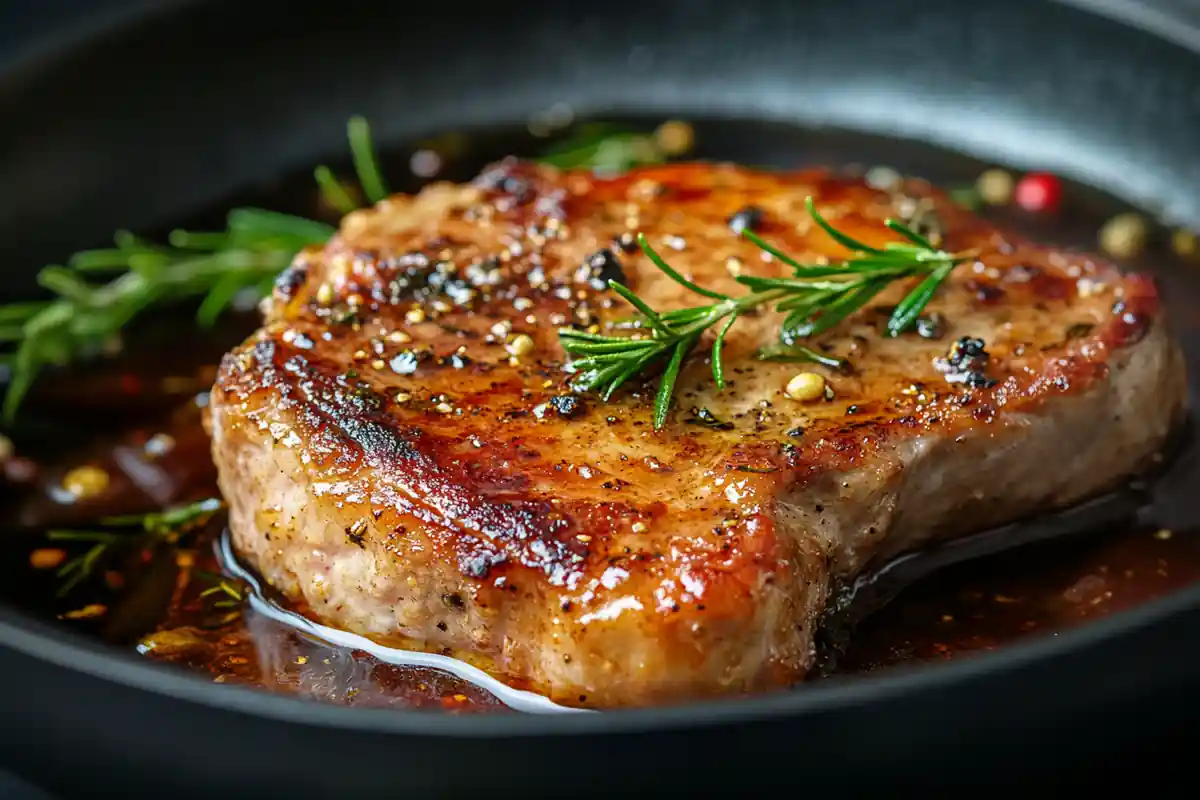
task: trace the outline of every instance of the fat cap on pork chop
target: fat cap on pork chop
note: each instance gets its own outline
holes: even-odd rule
[[[265,304],[265,326],[223,360],[210,403],[214,452],[236,549],[273,585],[324,621],[389,643],[456,654],[565,704],[608,708],[784,687],[803,678],[814,659],[814,629],[834,585],[893,555],[1075,502],[1115,486],[1147,467],[1182,414],[1185,382],[1181,356],[1164,323],[1154,282],[1086,256],[1040,246],[988,225],[918,180],[890,193],[821,170],[776,174],[723,165],[694,164],[640,169],[612,179],[507,160],[467,185],[436,184],[347,216],[333,241],[300,254]],[[633,243],[637,230],[678,270],[702,286],[738,295],[737,274],[785,276],[788,268],[733,232],[729,220],[740,211],[761,237],[806,264],[850,255],[812,222],[803,205],[809,195],[832,225],[874,246],[896,238],[882,222],[919,215],[947,251],[978,250],[977,259],[958,268],[930,303],[920,332],[884,337],[881,323],[913,282],[901,281],[848,321],[806,344],[850,362],[848,370],[756,359],[758,348],[777,341],[781,315],[767,311],[739,319],[726,340],[726,389],[713,386],[707,336],[685,362],[665,428],[652,427],[653,370],[607,401],[571,390],[555,329],[565,325],[603,331],[632,311],[603,281],[619,279],[659,311],[706,303],[664,276]],[[825,398],[803,404],[784,394],[788,380],[801,371],[820,373],[830,389]]]

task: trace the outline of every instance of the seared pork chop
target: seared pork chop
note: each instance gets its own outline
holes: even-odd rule
[[[889,193],[822,171],[776,174],[720,165],[668,166],[606,179],[507,160],[468,185],[439,184],[350,215],[329,245],[300,254],[265,304],[265,326],[223,361],[210,403],[213,446],[236,548],[270,582],[326,622],[388,642],[458,654],[563,703],[603,708],[783,687],[802,678],[814,660],[814,629],[834,585],[895,554],[1082,500],[1146,468],[1182,414],[1185,382],[1181,357],[1164,323],[1154,282],[1086,256],[1045,248],[992,228],[919,181]],[[770,312],[738,320],[725,348],[727,388],[715,389],[704,339],[686,362],[666,426],[652,427],[653,371],[607,401],[571,390],[556,328],[606,326],[632,312],[603,282],[620,279],[659,311],[706,302],[666,278],[632,242],[640,230],[675,268],[703,286],[738,295],[737,273],[784,277],[788,269],[731,230],[732,217],[800,261],[843,260],[850,254],[813,223],[803,204],[809,195],[834,226],[874,246],[897,238],[882,222],[915,217],[951,251],[979,250],[935,296],[918,331],[891,338],[880,333],[888,312],[913,282],[891,287],[862,312],[808,344],[849,361],[850,369],[758,360],[756,350],[777,340],[781,315]],[[784,388],[800,370],[822,374],[830,391],[810,403],[790,399]]]

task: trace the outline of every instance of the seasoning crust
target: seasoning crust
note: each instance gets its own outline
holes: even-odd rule
[[[992,227],[918,180],[886,192],[824,170],[769,174],[727,165],[692,164],[645,168],[608,179],[508,159],[467,185],[434,184],[415,197],[397,196],[346,217],[331,243],[301,253],[264,304],[264,327],[222,361],[211,402],[213,446],[237,550],[271,582],[322,620],[389,642],[454,653],[567,704],[602,707],[672,701],[785,686],[802,678],[813,662],[813,633],[833,586],[878,561],[927,544],[1076,502],[1144,470],[1182,415],[1185,382],[1181,357],[1168,331],[1151,277],[1122,274],[1094,257],[1043,247]],[[865,311],[805,344],[847,367],[759,360],[759,349],[777,342],[782,315],[767,311],[738,319],[725,341],[725,390],[714,387],[706,337],[685,362],[664,429],[653,429],[654,372],[628,383],[608,401],[572,390],[556,330],[565,326],[610,333],[633,313],[605,282],[621,281],[659,311],[694,305],[699,300],[659,272],[633,242],[639,230],[676,270],[703,287],[739,295],[738,275],[787,276],[790,270],[735,233],[741,225],[805,264],[844,260],[850,254],[813,223],[803,205],[809,195],[833,226],[873,246],[897,239],[883,220],[904,219],[948,251],[979,254],[951,274],[914,332],[891,338],[881,332],[892,307],[912,286],[889,286]]]

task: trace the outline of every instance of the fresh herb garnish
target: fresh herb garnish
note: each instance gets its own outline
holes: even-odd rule
[[[781,341],[762,347],[755,356],[760,360],[792,363],[797,362],[808,362],[820,364],[834,370],[845,370],[848,366],[848,362],[844,359],[823,354],[817,351],[799,344],[788,345]]]
[[[659,164],[668,159],[653,135],[629,132],[612,125],[601,123],[583,124],[572,135],[538,157],[538,162],[564,169],[588,169],[604,173],[620,173],[637,166]]]
[[[718,388],[725,388],[722,351],[728,332],[740,315],[766,305],[786,314],[779,338],[788,347],[832,328],[857,311],[894,281],[915,277],[923,278],[894,309],[886,325],[888,335],[895,336],[909,329],[951,271],[971,254],[951,254],[935,248],[930,241],[901,222],[889,219],[884,224],[908,241],[888,243],[881,248],[872,247],[833,228],[817,211],[811,197],[806,201],[810,216],[825,232],[855,255],[838,265],[807,265],[799,263],[746,229],[740,234],[791,268],[794,275],[785,278],[737,277],[751,292],[735,297],[698,286],[669,266],[640,233],[636,243],[661,272],[693,293],[717,301],[711,304],[657,313],[625,285],[609,280],[609,287],[641,312],[638,327],[647,332],[629,337],[591,333],[571,328],[559,328],[560,343],[571,358],[568,368],[576,374],[572,384],[581,391],[600,391],[605,401],[627,381],[665,358],[666,362],[654,403],[654,427],[659,430],[664,424],[684,359],[707,330],[722,322],[713,341],[711,356],[712,376]]]
[[[40,370],[47,365],[64,365],[101,351],[134,317],[153,305],[202,295],[196,318],[208,326],[243,292],[264,295],[301,248],[324,243],[336,232],[332,226],[291,215],[251,208],[231,210],[224,232],[173,231],[165,247],[124,232],[116,234],[114,248],[77,253],[66,267],[50,266],[39,272],[39,282],[59,296],[51,301],[17,303],[0,307],[0,342],[18,342],[16,352],[4,357],[12,372],[4,400],[4,417],[9,424]],[[733,297],[699,287],[672,269],[639,233],[637,244],[666,275],[694,293],[718,301],[712,304],[658,314],[621,283],[609,280],[609,286],[643,315],[635,327],[649,329],[649,336],[613,337],[560,328],[559,335],[577,376],[573,383],[580,390],[600,389],[607,400],[625,381],[669,355],[655,402],[655,428],[662,428],[684,358],[707,329],[723,321],[712,348],[712,370],[717,387],[724,388],[722,351],[728,331],[741,314],[771,303],[788,314],[781,331],[782,349],[763,349],[762,359],[807,359],[830,366],[843,363],[796,344],[796,340],[819,334],[849,317],[894,280],[922,275],[923,281],[897,306],[887,324],[890,336],[910,328],[943,280],[967,256],[939,251],[928,239],[900,222],[888,219],[887,226],[909,240],[874,249],[834,229],[819,215],[809,198],[808,211],[824,230],[857,255],[837,266],[802,265],[759,238],[748,226],[740,234],[794,269],[792,278],[738,277],[751,293]],[[617,171],[666,160],[652,136],[585,124],[575,136],[537,159],[553,166]],[[344,214],[359,208],[355,194],[373,203],[389,195],[366,120],[357,116],[348,121],[347,134],[360,190],[350,191],[326,165],[313,173],[327,205]],[[95,285],[86,280],[91,273],[121,273],[107,284]],[[104,545],[108,535],[95,533],[97,546]]]
[[[101,351],[131,320],[150,307],[193,297],[203,297],[196,315],[200,324],[208,326],[246,289],[256,298],[267,292],[277,274],[289,265],[300,248],[327,241],[335,229],[321,223],[281,213],[242,207],[229,212],[226,230],[215,234],[174,230],[167,246],[150,243],[125,231],[116,235],[113,248],[80,252],[65,266],[48,266],[38,274],[39,283],[59,296],[53,300],[0,306],[0,341],[19,342],[15,353],[8,357],[12,372],[4,400],[4,419],[9,423],[42,367],[68,364]],[[94,274],[121,273],[103,285],[89,280]]]
[[[98,523],[105,530],[51,530],[46,534],[50,540],[64,542],[88,542],[93,545],[82,554],[68,561],[59,570],[56,576],[63,581],[58,592],[60,597],[68,594],[82,582],[95,574],[99,566],[107,561],[115,551],[136,546],[153,546],[159,544],[177,544],[182,536],[200,527],[224,506],[222,501],[214,497],[190,504],[145,514],[129,515],[101,518]]]
[[[212,608],[232,608],[240,606],[245,598],[244,592],[239,582],[229,577],[197,568],[192,568],[189,574],[191,578],[211,584],[199,593],[199,598],[215,598],[210,601]]]
[[[359,188],[354,194],[363,194],[369,203],[376,203],[386,198],[390,191],[381,171],[369,124],[363,117],[351,117],[347,124],[347,137]],[[360,208],[360,204],[329,167],[322,165],[314,169],[314,177],[325,201],[328,205],[344,215]]]
[[[4,423],[11,424],[19,407],[41,370],[48,366],[64,366],[106,351],[127,324],[150,307],[202,296],[196,319],[207,327],[241,295],[253,302],[270,291],[275,276],[290,264],[303,247],[326,243],[336,230],[330,225],[296,216],[253,208],[231,210],[224,232],[173,231],[166,246],[150,242],[123,231],[115,235],[113,248],[82,252],[71,258],[66,266],[47,266],[38,275],[39,283],[56,294],[56,299],[0,305],[0,343],[16,344],[16,351],[0,356],[11,372],[3,403]],[[650,137],[606,126],[586,126],[539,161],[571,168],[622,169],[663,160]],[[347,188],[327,165],[316,168],[314,175],[323,198],[331,208],[344,215],[360,207],[358,196],[373,204],[389,194],[366,119],[354,116],[347,123],[347,135],[358,186]],[[109,277],[108,283],[93,283],[93,276],[103,274]]]

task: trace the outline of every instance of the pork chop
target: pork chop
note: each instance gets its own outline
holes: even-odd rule
[[[213,447],[236,550],[272,584],[325,622],[389,643],[455,654],[563,703],[598,708],[668,702],[786,686],[802,679],[814,660],[814,629],[835,584],[899,553],[1073,503],[1117,485],[1149,466],[1184,410],[1185,378],[1181,356],[1163,319],[1153,280],[1086,256],[1043,247],[990,226],[918,180],[886,193],[824,170],[776,174],[723,165],[670,165],[604,178],[508,160],[466,185],[437,184],[347,216],[333,241],[300,254],[264,304],[265,326],[223,360],[211,399]],[[843,260],[849,253],[812,222],[803,204],[809,195],[832,225],[874,246],[896,239],[883,220],[908,218],[953,251],[979,250],[935,295],[917,332],[882,336],[886,314],[913,282],[891,288],[853,317],[809,344],[851,367],[758,360],[757,350],[777,340],[781,315],[770,312],[738,320],[725,345],[727,387],[714,387],[705,339],[684,364],[667,424],[657,432],[652,424],[655,374],[629,383],[608,401],[572,389],[555,329],[569,325],[603,331],[632,312],[603,282],[616,277],[661,311],[705,302],[661,274],[632,242],[637,230],[678,270],[702,286],[737,295],[736,274],[785,276],[786,267],[734,233],[740,223],[801,261]],[[810,403],[790,399],[784,388],[800,370],[822,374],[830,391]]]

